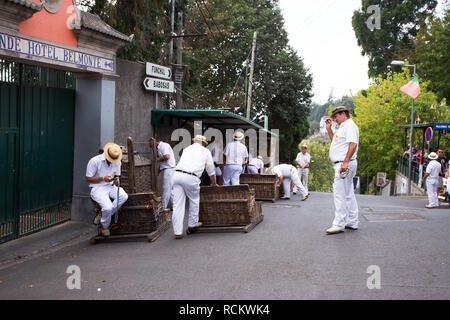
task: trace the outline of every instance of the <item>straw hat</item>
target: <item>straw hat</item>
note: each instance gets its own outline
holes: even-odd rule
[[[244,134],[240,131],[236,131],[233,136],[233,139],[239,141],[243,139],[244,138]]]
[[[205,144],[206,145],[208,145],[208,143],[205,136],[200,135],[196,135],[192,140],[194,142],[201,142]]]
[[[438,159],[438,155],[434,152],[431,152],[428,157],[429,159],[434,160]]]
[[[263,160],[263,157],[261,156],[256,157],[261,160]]]
[[[304,144],[300,147],[305,148],[307,148],[307,146],[308,145]]]
[[[110,142],[111,143],[107,143],[104,147],[104,154],[106,159],[111,163],[116,163],[121,161],[122,157],[122,151],[119,145],[118,145],[114,143]]]
[[[337,107],[336,107],[332,110],[331,117],[332,118],[338,113],[346,111],[349,112],[349,109],[347,107],[343,106],[339,106]]]

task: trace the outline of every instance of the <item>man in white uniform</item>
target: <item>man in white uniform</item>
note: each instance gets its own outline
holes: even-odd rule
[[[225,148],[223,153],[225,157],[225,163],[223,175],[224,183],[225,186],[230,185],[240,185],[240,175],[243,171],[248,157],[248,152],[247,147],[240,142],[244,137],[243,133],[237,130],[233,136],[234,141],[227,144]]]
[[[158,154],[159,168],[162,173],[162,202],[163,208],[167,208],[168,205],[171,199],[172,187],[172,179],[175,169],[176,164],[174,155],[173,150],[169,144],[158,140],[156,140],[157,150]]]
[[[357,230],[359,222],[358,217],[358,207],[354,192],[353,179],[357,170],[357,153],[359,141],[359,130],[357,126],[350,117],[348,109],[344,106],[338,106],[332,110],[332,116],[326,120],[326,129],[331,140],[331,144],[329,152],[330,159],[334,164],[334,182],[333,187],[335,210],[335,217],[332,226],[326,230],[326,234],[334,234],[342,232],[346,229]],[[334,134],[331,128],[332,124],[331,118],[340,126]]]
[[[94,218],[94,222],[97,226],[100,222],[102,226],[101,232],[103,236],[109,236],[110,234],[109,228],[112,215],[127,201],[128,196],[124,190],[114,185],[118,183],[117,177],[119,177],[121,173],[121,166],[122,152],[120,146],[114,143],[109,143],[105,145],[103,153],[90,159],[87,166],[86,175],[86,180],[91,188],[90,197],[102,207],[101,214]],[[119,190],[119,197],[117,198],[118,192]]]
[[[248,173],[253,174],[258,174],[259,172],[261,175],[264,167],[263,159],[260,155],[256,158],[251,157],[251,155],[250,154],[250,159],[248,165]]]
[[[277,186],[281,186],[283,183],[284,196],[280,199],[290,199],[290,194],[291,180],[295,186],[303,195],[302,202],[308,198],[307,192],[301,182],[296,169],[294,166],[287,164],[279,164],[271,169],[272,173],[276,175],[278,179],[278,183]]]
[[[437,191],[438,186],[440,185],[439,181],[440,177],[439,175],[441,171],[441,164],[436,160],[440,157],[434,152],[429,154],[428,158],[431,160],[427,166],[425,175],[422,179],[422,186],[426,178],[426,185],[428,197],[429,204],[425,205],[426,208],[434,208],[439,206]]]
[[[298,170],[298,173],[303,185],[306,190],[306,191],[309,196],[308,185],[308,178],[310,159],[311,159],[310,154],[306,152],[307,150],[307,145],[303,144],[301,148],[301,152],[298,153],[296,159],[297,166]],[[296,193],[296,189],[294,189],[294,194]]]
[[[201,144],[207,144],[206,138],[200,135],[196,135],[193,144],[185,148],[173,175],[173,187],[172,191],[173,207],[173,213],[172,218],[174,234],[176,239],[181,239],[183,236],[183,226],[184,222],[186,197],[189,197],[189,208],[188,231],[194,230],[202,225],[199,221],[200,185],[200,177],[205,169],[210,178],[213,186],[217,186],[215,175],[215,169],[211,152]]]

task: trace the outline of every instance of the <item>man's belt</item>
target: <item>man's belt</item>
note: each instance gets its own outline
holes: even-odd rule
[[[343,161],[335,161],[334,164],[341,163],[345,162]],[[349,161],[349,162],[354,161],[357,159],[352,159],[350,160]]]
[[[192,175],[198,178],[199,177],[195,174],[190,172],[188,172],[182,170],[178,170],[177,168],[176,172],[179,172],[187,174]]]

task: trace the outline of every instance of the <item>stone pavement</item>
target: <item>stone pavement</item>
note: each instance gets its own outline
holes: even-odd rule
[[[171,228],[152,244],[144,240],[89,244],[89,238],[95,234],[93,226],[72,222],[0,246],[0,299],[201,299],[224,300],[374,299],[450,299],[450,207],[429,210],[424,208],[427,198],[366,196],[357,196],[360,212],[360,230],[326,236],[325,231],[330,225],[334,217],[332,193],[312,193],[308,201],[300,202],[300,195],[287,200],[263,203],[264,220],[249,233],[197,233],[175,241]],[[65,272],[70,265],[79,266],[81,273],[81,289],[69,290],[66,285],[69,274]],[[377,284],[379,279],[380,288],[369,289],[367,284]],[[25,258],[15,260],[19,255]]]

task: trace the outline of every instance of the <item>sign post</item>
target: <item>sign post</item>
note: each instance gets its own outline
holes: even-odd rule
[[[174,92],[174,82],[165,80],[147,77],[144,80],[144,86],[146,90],[151,91],[161,92],[172,93]]]
[[[146,65],[146,75],[150,77],[145,78],[143,83],[146,90],[151,91],[156,91],[156,106],[158,109],[159,99],[158,92],[172,93],[175,92],[174,82],[169,80],[172,78],[172,72],[171,68],[147,62]]]
[[[426,130],[425,135],[425,139],[428,144],[431,142],[433,135],[433,131],[431,127],[428,127]]]
[[[152,77],[160,78],[170,80],[172,76],[172,73],[171,68],[154,64],[152,63],[147,62],[146,65],[146,75]]]
[[[377,180],[376,185],[379,187],[383,187],[386,183],[386,172],[378,172],[377,175]]]

